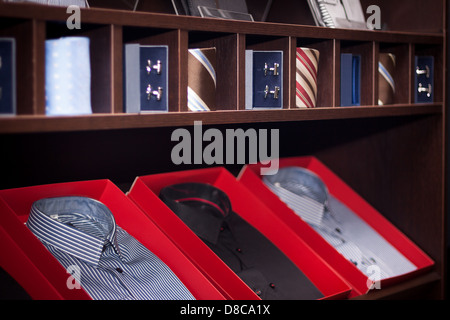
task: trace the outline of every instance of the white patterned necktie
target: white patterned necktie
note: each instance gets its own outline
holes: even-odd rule
[[[303,108],[316,108],[317,90],[317,77],[319,58],[320,54],[318,50],[307,48],[296,48],[296,107]]]
[[[66,37],[58,39],[47,40],[45,44],[46,50],[46,79],[45,83],[46,101],[46,115],[70,115],[91,114],[91,79],[90,62],[89,43],[90,39],[86,37]]]

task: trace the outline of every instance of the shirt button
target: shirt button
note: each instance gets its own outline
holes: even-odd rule
[[[120,272],[118,273],[123,273],[123,271],[120,267],[115,269],[117,270],[116,271]]]
[[[259,290],[256,290],[255,293],[259,296],[263,293]]]
[[[269,285],[273,290],[275,288],[275,284],[274,283],[270,283]]]
[[[242,250],[239,248],[237,248],[236,251],[240,253],[242,253]]]

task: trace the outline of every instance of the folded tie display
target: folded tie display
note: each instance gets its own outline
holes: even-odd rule
[[[192,111],[206,111],[215,110],[216,90],[216,75],[215,71],[216,61],[216,48],[202,48],[200,49],[189,49],[188,58],[188,108]]]
[[[316,107],[317,91],[317,74],[320,54],[318,50],[307,48],[296,48],[296,107],[303,108],[312,108]]]
[[[89,43],[90,39],[86,37],[65,37],[59,39],[47,40],[45,44],[46,55],[45,64],[45,73],[46,115],[70,115],[91,114],[91,81],[90,58]]]
[[[286,167],[281,169],[274,175],[265,175],[263,180],[267,187],[271,190],[302,219],[306,222],[332,246],[363,273],[369,276],[371,275],[370,266],[375,266],[379,267],[380,280],[404,274],[417,269],[409,260],[343,203],[328,192],[328,188],[318,176],[309,170],[301,167]]]
[[[379,53],[378,74],[379,74],[378,79],[379,93],[378,104],[381,105],[394,104],[395,84],[394,79],[395,65],[396,63],[394,54],[389,53]]]

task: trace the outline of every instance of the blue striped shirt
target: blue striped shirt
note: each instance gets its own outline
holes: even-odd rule
[[[88,294],[95,300],[194,300],[193,296],[167,265],[123,229],[116,225],[114,217],[108,208],[99,201],[83,197],[59,197],[38,200],[33,205],[26,225],[36,236],[57,260],[69,271],[73,271],[73,277]]]

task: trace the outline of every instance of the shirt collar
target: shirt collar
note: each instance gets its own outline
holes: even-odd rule
[[[211,185],[203,183],[183,183],[166,187],[161,190],[160,195],[161,200],[198,236],[212,243],[216,244],[218,239],[221,227],[224,222],[229,216],[231,212],[231,203],[227,195],[221,190]]]
[[[314,173],[307,169],[299,167],[287,167],[279,169],[277,174],[263,177],[264,183],[284,202],[307,222],[311,224],[320,226],[323,222],[325,216],[329,213],[328,204],[329,193],[327,188],[323,181]]]
[[[48,244],[52,245],[65,252],[95,266],[97,266],[103,251],[104,246],[111,244],[118,255],[120,252],[116,237],[117,227],[113,215],[105,205],[98,201],[87,197],[70,196],[68,197],[62,197],[41,199],[33,203],[26,225],[40,240]]]

